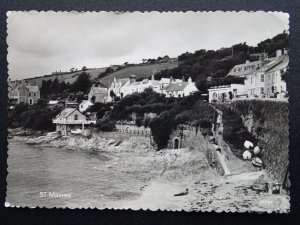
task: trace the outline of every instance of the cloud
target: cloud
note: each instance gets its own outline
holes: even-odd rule
[[[68,70],[73,67],[80,68],[84,65],[88,67],[101,67],[126,62],[140,62],[144,58],[155,58],[166,55],[174,57],[186,51],[193,52],[200,49],[216,49],[230,46],[237,43],[246,42],[252,46],[265,39],[269,38],[288,29],[288,14],[278,13],[266,13],[262,12],[250,13],[243,12],[237,13],[224,12],[196,13],[192,12],[184,13],[160,13],[156,12],[146,13],[111,13],[105,12],[97,13],[59,12],[33,12],[9,12],[8,17],[8,36],[7,40],[9,47],[8,59],[9,63],[9,76],[13,79],[18,79],[48,74],[57,70]]]

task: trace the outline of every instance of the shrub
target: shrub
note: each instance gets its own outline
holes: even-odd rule
[[[159,116],[154,118],[150,121],[149,126],[151,130],[153,137],[154,140],[157,145],[158,149],[159,150],[163,148],[167,145],[174,123],[173,122],[172,115],[167,111],[163,111]]]
[[[104,131],[111,131],[115,130],[116,126],[115,125],[115,121],[111,120],[107,118],[101,118],[103,119],[99,119],[96,123],[95,128],[96,126],[97,130]]]
[[[200,127],[203,128],[208,128],[208,129],[212,128],[212,124],[211,121],[210,121],[206,119],[202,119],[204,120],[200,120]]]
[[[143,117],[139,116],[138,116],[135,121],[136,126],[140,127],[141,125],[142,127],[143,121]]]
[[[148,127],[151,120],[151,118],[147,116],[144,118],[143,125],[146,129]]]

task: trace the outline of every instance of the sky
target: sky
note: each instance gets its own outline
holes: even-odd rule
[[[259,42],[283,32],[289,30],[289,15],[285,13],[245,12],[196,12],[161,13],[157,12],[143,13],[139,12],[127,13],[101,12],[97,13],[61,12],[41,12],[31,11],[29,12],[7,12],[7,18],[8,68],[9,77],[13,80],[45,75],[57,71],[68,71],[72,68],[80,69],[84,66],[91,68],[105,67],[113,64],[134,63],[139,63],[145,58],[154,58],[167,55],[171,57],[176,57],[185,52],[193,52],[200,49],[211,49],[216,50],[223,47],[229,47],[235,44],[245,42],[250,45],[254,46]]]

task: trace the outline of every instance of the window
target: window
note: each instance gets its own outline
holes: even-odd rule
[[[36,93],[34,93],[34,96],[36,96]]]
[[[271,77],[269,73],[268,76],[268,81],[271,81]]]
[[[277,91],[277,86],[275,86],[274,88],[275,94]]]
[[[29,94],[28,92],[30,98],[31,94],[29,91]]]
[[[263,96],[264,92],[264,87],[260,87],[260,94],[262,94]]]
[[[264,82],[264,74],[261,74],[261,78],[260,76],[261,79],[261,82]]]
[[[253,84],[253,76],[251,76],[250,79],[250,83]]]
[[[213,92],[213,99],[216,99],[217,97],[217,93],[215,92]]]
[[[78,114],[74,115],[74,120],[78,120],[78,115],[76,115]]]

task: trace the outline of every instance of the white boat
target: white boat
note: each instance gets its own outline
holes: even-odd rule
[[[82,130],[81,129],[77,129],[75,130],[71,130],[71,134],[81,134],[82,132]]]
[[[256,157],[252,159],[252,163],[254,166],[261,167],[262,165],[262,160],[257,157]]]

